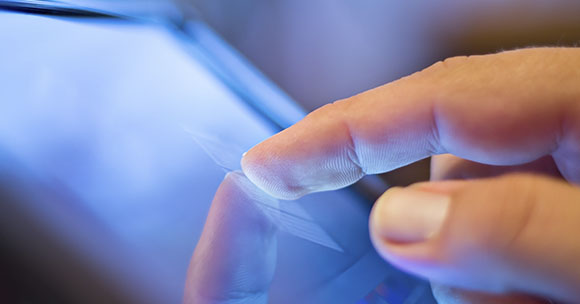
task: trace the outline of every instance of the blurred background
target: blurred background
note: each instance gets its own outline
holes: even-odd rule
[[[335,1],[325,0],[313,2],[304,0],[292,1],[213,1],[191,0],[200,13],[203,19],[309,111],[331,101],[347,97],[415,72],[449,56],[491,53],[520,47],[553,45],[562,46],[576,46],[580,37],[580,24],[577,15],[580,10],[580,2],[567,0],[547,1],[536,0],[484,1],[461,1],[457,0],[400,2],[396,1]]]
[[[280,125],[267,120],[274,112],[291,113],[288,122],[294,121],[307,111],[405,76],[450,56],[482,54],[529,46],[576,46],[580,40],[580,2],[571,0],[413,1],[289,1],[159,0],[79,1],[31,1],[70,4],[150,18],[155,21],[126,24],[108,19],[48,16],[0,12],[0,261],[0,303],[65,303],[69,302],[170,303],[179,301],[187,263],[200,234],[213,194],[224,174],[182,131],[184,127],[202,128],[247,148],[279,130]],[[366,236],[366,215],[376,193],[335,192],[309,197],[308,212],[343,245]],[[378,265],[368,240],[358,241],[346,258],[289,237],[282,238],[280,247],[301,249],[302,256],[282,255],[281,275],[274,287],[279,300],[293,289],[283,289],[329,259],[342,269],[347,265]],[[407,295],[391,298],[391,304],[428,291],[403,284],[403,274],[388,278],[369,272],[369,285],[354,286],[351,296],[366,295],[359,303],[383,303],[379,296],[387,298],[390,286],[400,284]],[[429,159],[383,175],[378,189],[429,179]],[[242,91],[223,71],[239,70],[240,61],[257,70],[247,75],[258,78]],[[336,276],[340,271],[329,271],[295,286],[298,293],[310,296],[312,286]],[[270,106],[246,106],[253,89],[273,95]],[[209,34],[198,28],[185,37],[172,28],[177,24],[187,29],[194,23],[209,27]],[[198,49],[197,41],[217,36],[209,42],[226,47]],[[336,202],[333,217],[325,216],[325,201]],[[222,58],[232,56],[241,60],[213,62],[208,57]],[[346,226],[348,231],[334,227],[338,223]],[[160,14],[172,20],[157,20]],[[294,265],[300,265],[304,270],[292,269]]]

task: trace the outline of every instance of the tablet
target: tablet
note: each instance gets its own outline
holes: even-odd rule
[[[0,11],[0,113],[0,175],[1,179],[0,228],[6,234],[2,246],[11,252],[23,269],[31,265],[38,279],[46,283],[65,302],[175,303],[181,301],[187,265],[200,234],[214,193],[224,176],[224,171],[191,136],[192,131],[210,136],[227,146],[234,145],[244,150],[299,120],[305,113],[297,104],[203,23],[194,19],[154,18],[98,10],[104,16],[39,15],[44,12]],[[383,261],[375,252],[368,237],[368,216],[371,205],[360,192],[350,189],[312,194],[296,202],[309,216],[343,250],[336,250],[290,233],[280,232],[276,273],[270,293],[270,303],[433,303],[428,284],[396,270]],[[85,7],[74,7],[88,15]]]

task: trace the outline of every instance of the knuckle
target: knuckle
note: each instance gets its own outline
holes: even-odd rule
[[[311,112],[306,116],[305,120],[317,120],[337,119],[337,115],[341,115],[342,107],[348,106],[347,100],[342,100],[329,103],[324,105]]]
[[[425,82],[427,84],[435,85],[439,86],[458,79],[462,79],[466,73],[465,73],[464,69],[468,69],[474,65],[480,56],[455,56],[457,57],[452,57],[439,61],[428,67],[402,79],[409,81],[409,80]]]
[[[454,57],[450,57],[436,63],[428,67],[419,73],[424,74],[439,73],[454,70],[467,64],[473,61],[474,56],[456,56]]]
[[[443,68],[447,68],[448,69],[453,68],[467,63],[474,57],[470,56],[453,56],[455,57],[451,57],[444,59],[442,62],[441,60],[439,65]]]

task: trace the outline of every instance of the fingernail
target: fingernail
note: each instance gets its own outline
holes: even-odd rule
[[[448,195],[422,191],[410,188],[392,188],[380,197],[377,201],[372,212],[372,228],[377,235],[383,238],[387,241],[398,243],[415,243],[425,241],[438,233],[442,226],[447,215],[451,199]]]

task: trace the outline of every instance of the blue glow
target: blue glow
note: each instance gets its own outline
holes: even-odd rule
[[[273,134],[277,129],[252,107],[247,106],[236,92],[189,51],[174,33],[160,26],[94,22],[73,22],[36,16],[0,13],[0,26],[5,30],[0,32],[0,39],[3,43],[0,59],[0,104],[2,111],[0,122],[0,148],[9,156],[2,167],[5,172],[15,172],[24,179],[39,180],[44,185],[57,184],[74,198],[67,204],[58,204],[49,198],[40,200],[21,183],[13,183],[28,203],[18,207],[42,219],[45,230],[69,244],[71,251],[86,257],[102,275],[119,285],[132,299],[163,303],[180,302],[186,269],[192,252],[200,233],[215,190],[223,178],[223,173],[183,129],[208,131],[222,138],[233,138],[244,150]],[[368,239],[367,217],[369,208],[356,193],[344,190],[312,195],[304,199],[303,207],[316,223],[332,235],[347,254],[336,252],[288,235],[281,235],[278,244],[278,261],[270,296],[273,303],[353,303],[374,288],[390,273],[396,273],[377,256]],[[298,106],[285,104],[268,104],[265,111],[290,111],[295,119],[299,114]],[[257,76],[252,80],[258,88],[270,85]],[[274,90],[263,89],[263,97],[272,96]]]

